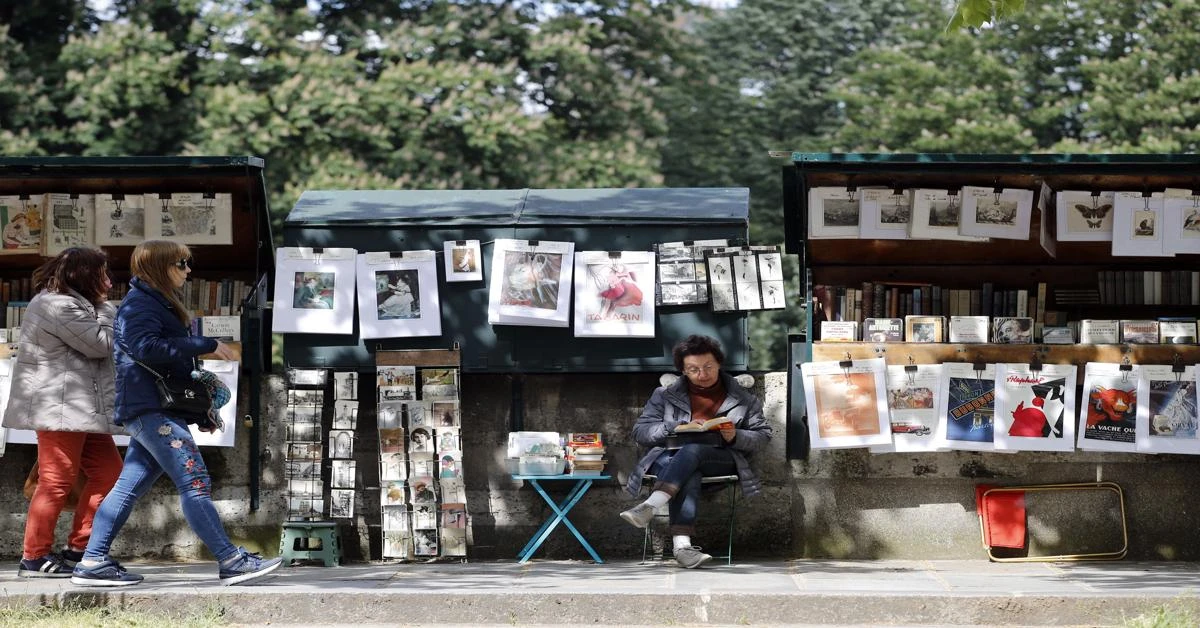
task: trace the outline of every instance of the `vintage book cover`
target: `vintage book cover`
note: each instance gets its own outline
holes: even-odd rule
[[[869,318],[864,321],[862,332],[862,340],[872,342],[904,342],[904,320],[899,318]]]
[[[915,316],[911,315],[905,317],[905,336],[908,342],[927,343],[939,343],[944,341],[944,318],[939,316]]]
[[[989,318],[985,316],[952,316],[949,323],[949,343],[987,343],[989,335]]]
[[[1134,344],[1155,344],[1159,343],[1159,323],[1155,320],[1120,320],[1122,342]]]
[[[1079,449],[1092,450],[1136,452],[1137,389],[1140,373],[1138,365],[1089,362],[1085,367],[1083,386],[1083,402],[1079,410],[1078,425],[1078,445]]]
[[[1033,342],[1033,319],[1029,317],[998,317],[993,320],[993,343],[1002,344],[1027,344]]]

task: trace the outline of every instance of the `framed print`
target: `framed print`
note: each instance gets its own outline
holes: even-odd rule
[[[704,253],[706,248],[724,247],[728,245],[728,241],[724,239],[656,243],[654,247],[656,258],[656,270],[657,274],[655,304],[661,306],[700,304],[708,303],[708,291]]]
[[[944,363],[938,396],[939,420],[935,438],[939,446],[963,450],[994,450],[995,380],[995,364]]]
[[[813,448],[838,448],[890,444],[892,440],[887,404],[885,363],[883,357],[863,360],[816,362],[803,363],[801,367],[809,420],[810,437]]]
[[[1056,193],[1057,241],[1111,241],[1113,233],[1113,220],[1114,192],[1110,191],[1093,192],[1064,190]]]
[[[1011,449],[1031,451],[1073,451],[1075,447],[1075,388],[1077,367],[1073,364],[1046,364],[1035,370],[1028,364],[1001,363],[996,365],[996,389],[994,443],[997,450]]]
[[[96,194],[94,198],[95,210],[95,243],[100,246],[134,246],[145,240],[145,229],[146,217],[144,207],[145,196],[141,194],[128,195]]]
[[[1196,370],[1193,365],[1184,366],[1181,371],[1175,371],[1171,365],[1141,365],[1137,394],[1137,448],[1138,452],[1200,454],[1200,440],[1197,433],[1198,414]]]
[[[909,223],[912,211],[911,190],[873,189],[861,190],[859,237],[863,239],[908,239]]]
[[[1163,218],[1164,228],[1163,232],[1164,242],[1164,252],[1170,254],[1191,254],[1200,253],[1200,197],[1189,194],[1185,197],[1168,196],[1164,199]]]
[[[914,239],[926,239],[974,242],[987,242],[987,238],[960,234],[959,228],[961,217],[961,194],[957,193],[952,194],[946,190],[918,189],[913,191],[912,211],[909,224],[909,238]]]
[[[432,336],[441,336],[441,311],[438,291],[435,255],[433,251],[405,251],[399,258],[388,252],[372,252],[357,255],[357,273],[359,312],[359,335],[363,339]]]
[[[808,239],[859,239],[860,211],[858,191],[840,187],[814,187],[809,190],[808,199]]]
[[[456,240],[445,242],[443,246],[444,268],[447,282],[481,281],[483,279],[480,240]]]
[[[654,289],[655,258],[652,252],[630,251],[582,251],[575,254],[574,337],[653,337],[655,333],[655,301],[647,297]]]
[[[95,211],[93,195],[74,195],[62,193],[46,193],[43,200],[44,214],[43,222],[44,230],[42,241],[42,255],[52,257],[71,247],[89,246],[94,244],[94,225]]]
[[[146,215],[145,230],[146,239],[169,239],[191,245],[232,245],[232,195],[227,193],[210,194],[196,193],[172,193],[168,194],[146,194],[143,201]]]
[[[998,191],[992,188],[965,186],[961,189],[962,203],[962,211],[959,232],[964,235],[1000,239],[1029,240],[1034,191],[1015,188],[1004,188]]]
[[[1085,367],[1081,401],[1078,414],[1077,443],[1079,449],[1086,450],[1115,451],[1132,453],[1137,451],[1137,388],[1140,376],[1139,365],[1089,362]]]
[[[337,489],[330,490],[330,505],[329,516],[332,518],[354,518],[354,503],[355,491],[351,490]]]
[[[570,294],[573,266],[574,244],[569,242],[533,241],[506,239],[497,239],[494,244],[492,270],[489,287],[488,322],[493,325],[500,324],[557,327],[568,327],[570,314]]]
[[[354,330],[355,250],[350,248],[333,248],[319,249],[296,247],[281,247],[276,250],[276,269],[272,332],[352,335]]]
[[[44,230],[42,208],[44,196],[39,194],[28,198],[21,198],[17,196],[0,196],[0,254],[39,255]]]
[[[941,365],[887,366],[887,399],[892,442],[888,445],[873,446],[869,449],[874,453],[897,452],[922,452],[938,450],[934,435],[938,423],[937,392],[941,374]]]
[[[1117,256],[1169,257],[1174,255],[1165,251],[1163,233],[1163,218],[1164,198],[1160,192],[1151,197],[1145,197],[1139,192],[1116,192],[1114,200],[1113,237],[1111,255]]]

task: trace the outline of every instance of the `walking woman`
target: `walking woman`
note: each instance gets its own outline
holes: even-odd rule
[[[33,280],[37,294],[28,304],[21,330],[10,399],[2,424],[7,428],[36,430],[37,436],[39,482],[30,502],[18,577],[67,578],[88,542],[96,510],[120,474],[121,460],[111,434],[124,432],[113,420],[114,376],[112,358],[114,308],[105,301],[111,287],[105,253],[91,248],[69,248],[34,271]],[[52,551],[56,523],[82,470],[87,480],[79,497],[66,546],[60,554]]]
[[[229,346],[211,338],[189,335],[190,315],[178,296],[191,270],[192,258],[186,245],[170,241],[150,240],[137,245],[132,253],[130,290],[118,310],[114,327],[116,379],[115,420],[127,430],[132,438],[118,481],[97,511],[93,534],[81,561],[75,567],[71,582],[83,586],[121,586],[141,583],[143,576],[130,573],[109,556],[111,544],[130,514],[136,501],[148,492],[157,479],[165,472],[177,488],[185,520],[219,562],[219,578],[226,584],[238,584],[270,574],[282,563],[280,558],[268,560],[233,545],[225,531],[211,499],[211,477],[184,419],[163,409],[150,368],[169,379],[190,379],[197,356],[210,353],[229,361],[238,357]]]

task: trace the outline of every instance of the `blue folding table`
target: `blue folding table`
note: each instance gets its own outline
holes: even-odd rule
[[[591,556],[598,565],[603,561],[585,538],[567,517],[567,513],[578,503],[590,488],[595,480],[610,480],[610,475],[573,475],[569,474],[551,475],[529,475],[513,474],[512,479],[528,481],[550,507],[553,513],[541,526],[518,555],[519,563],[526,563],[560,522],[564,523]],[[561,503],[557,503],[541,486],[541,481],[573,481],[574,483]]]

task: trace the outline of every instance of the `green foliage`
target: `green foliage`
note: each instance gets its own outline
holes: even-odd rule
[[[979,27],[986,23],[997,23],[1020,13],[1025,9],[1025,0],[960,0],[951,18],[946,27],[947,32],[968,27]]]
[[[1125,628],[1192,628],[1200,623],[1200,616],[1182,603],[1174,603],[1157,606],[1147,612],[1130,619],[1125,620],[1122,624]]]

